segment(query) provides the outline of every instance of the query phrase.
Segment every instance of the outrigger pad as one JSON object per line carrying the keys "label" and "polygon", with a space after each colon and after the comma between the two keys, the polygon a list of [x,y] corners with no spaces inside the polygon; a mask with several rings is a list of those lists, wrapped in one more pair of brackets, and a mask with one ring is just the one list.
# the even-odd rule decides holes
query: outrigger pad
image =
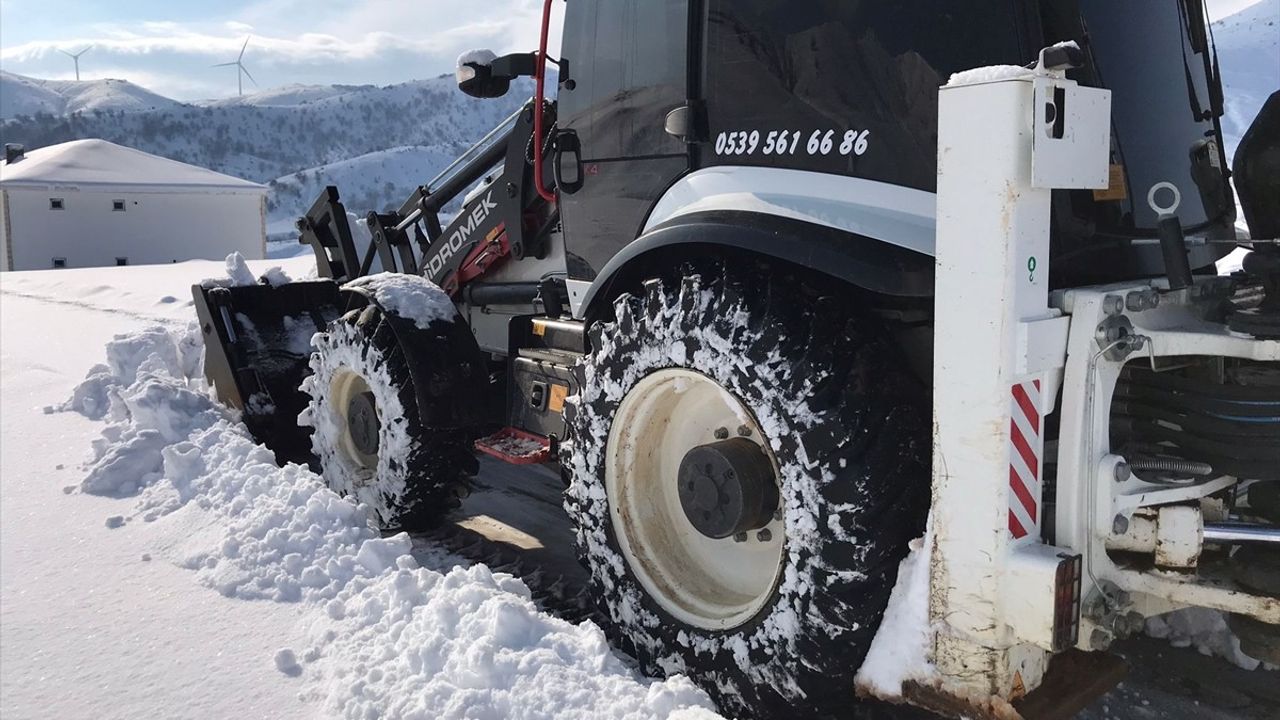
{"label": "outrigger pad", "polygon": [[242,411],[244,422],[256,440],[275,452],[277,461],[315,465],[310,446],[310,428],[298,427],[297,417],[308,404],[308,396],[299,389],[303,379],[310,374],[311,338],[342,313],[338,285],[330,279],[273,286],[264,284],[238,287],[193,287],[193,295],[205,345],[205,376],[214,385],[220,402]]}

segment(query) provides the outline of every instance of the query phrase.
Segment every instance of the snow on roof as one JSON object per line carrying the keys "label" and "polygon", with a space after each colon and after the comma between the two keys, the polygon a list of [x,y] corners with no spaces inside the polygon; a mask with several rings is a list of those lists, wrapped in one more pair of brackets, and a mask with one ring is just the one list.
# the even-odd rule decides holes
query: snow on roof
{"label": "snow on roof", "polygon": [[70,186],[133,187],[236,190],[244,192],[265,191],[265,186],[203,168],[164,158],[99,139],[83,139],[29,151],[21,158],[11,163],[0,161],[0,186],[13,187]]}

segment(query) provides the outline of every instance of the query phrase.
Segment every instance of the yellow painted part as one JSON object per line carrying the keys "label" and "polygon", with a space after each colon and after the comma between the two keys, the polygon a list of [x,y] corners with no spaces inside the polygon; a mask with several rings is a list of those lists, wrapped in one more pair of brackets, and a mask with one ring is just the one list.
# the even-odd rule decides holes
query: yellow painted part
{"label": "yellow painted part", "polygon": [[1109,176],[1108,187],[1103,190],[1093,190],[1093,196],[1096,201],[1119,201],[1127,199],[1128,195],[1124,169],[1124,165],[1113,164],[1109,165]]}
{"label": "yellow painted part", "polygon": [[567,386],[555,384],[551,386],[548,404],[549,409],[554,412],[559,413],[563,412],[564,403],[568,390]]}

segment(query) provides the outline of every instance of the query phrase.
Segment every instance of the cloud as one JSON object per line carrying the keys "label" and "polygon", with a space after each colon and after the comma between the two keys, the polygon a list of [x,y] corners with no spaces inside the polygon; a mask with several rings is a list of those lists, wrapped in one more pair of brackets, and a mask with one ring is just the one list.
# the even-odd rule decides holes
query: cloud
{"label": "cloud", "polygon": [[0,49],[0,60],[7,71],[42,77],[65,76],[71,68],[59,51],[92,45],[94,50],[81,61],[82,78],[121,77],[143,84],[146,77],[154,90],[185,100],[207,97],[212,88],[223,87],[234,93],[235,83],[220,81],[224,73],[209,66],[236,59],[247,35],[251,37],[244,61],[263,87],[293,83],[386,84],[449,73],[459,52],[477,47],[490,47],[499,53],[533,49],[537,41],[542,0],[496,0],[480,7],[470,0],[434,0],[412,3],[401,0],[367,0],[334,6],[299,0],[264,0],[224,18],[216,8],[200,19],[179,21],[165,16],[130,22],[96,22],[60,29],[57,37],[8,43]]}
{"label": "cloud", "polygon": [[[28,62],[43,59],[68,46],[93,45],[96,55],[144,55],[175,53],[212,59],[237,55],[244,41],[245,35],[213,34],[189,29],[170,23],[144,23],[138,32],[114,28],[104,29],[103,34],[56,41],[34,41],[0,50],[0,59],[15,62]],[[249,44],[258,59],[274,62],[337,62],[368,59],[382,52],[397,50],[426,53],[433,52],[438,46],[432,39],[412,39],[391,33],[370,32],[353,38],[346,38],[320,33],[305,33],[292,38],[275,37],[253,33]]]}

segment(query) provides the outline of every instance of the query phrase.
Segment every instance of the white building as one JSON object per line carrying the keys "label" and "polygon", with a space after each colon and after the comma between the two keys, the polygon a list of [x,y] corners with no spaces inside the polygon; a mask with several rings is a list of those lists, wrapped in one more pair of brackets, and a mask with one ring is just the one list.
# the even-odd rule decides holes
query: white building
{"label": "white building", "polygon": [[221,259],[235,250],[254,260],[265,256],[266,186],[96,139],[85,139],[22,153],[17,146],[6,146],[5,158],[0,161],[0,270],[18,270],[168,263],[194,259]]}

